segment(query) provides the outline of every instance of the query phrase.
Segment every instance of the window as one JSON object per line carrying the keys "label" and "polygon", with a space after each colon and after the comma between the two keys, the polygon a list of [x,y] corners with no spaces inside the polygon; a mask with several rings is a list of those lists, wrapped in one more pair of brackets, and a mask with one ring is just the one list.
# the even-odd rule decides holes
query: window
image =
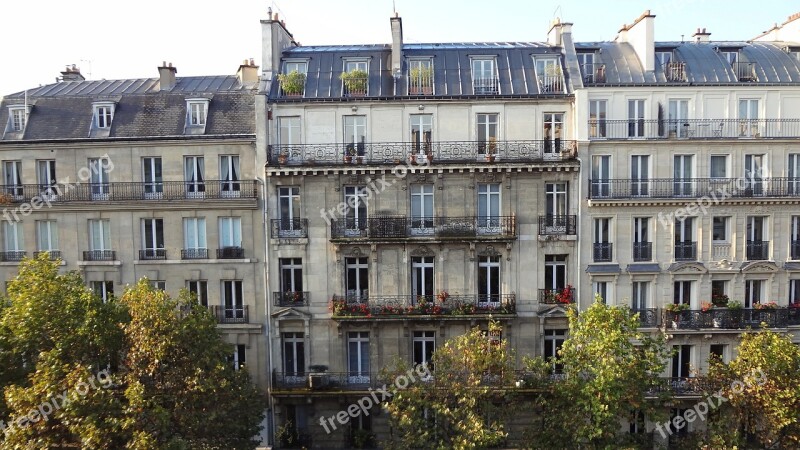
{"label": "window", "polygon": [[788,183],[788,194],[795,195],[800,194],[800,154],[796,153],[790,153],[788,156],[788,168],[787,173],[789,178]]}
{"label": "window", "polygon": [[711,344],[709,350],[710,358],[715,358],[719,361],[726,362],[726,356],[725,358],[726,350],[727,345],[721,344]]}
{"label": "window", "polygon": [[675,345],[671,348],[673,349],[672,368],[672,378],[687,378],[691,376],[691,367],[692,345]]}
{"label": "window", "polygon": [[749,261],[758,260],[764,260],[768,259],[769,253],[769,241],[767,235],[767,217],[757,216],[748,216],[746,230],[746,256]]}
{"label": "window", "polygon": [[9,107],[9,119],[8,130],[12,132],[19,132],[24,130],[26,123],[27,116],[27,112],[25,107]]}
{"label": "window", "polygon": [[610,218],[594,218],[594,247],[593,258],[594,262],[610,262],[612,259],[612,244],[610,241]]}
{"label": "window", "polygon": [[294,235],[301,236],[303,233],[303,224],[301,220],[301,202],[299,192],[299,187],[278,187],[278,202],[280,223],[279,224],[279,235],[283,237],[290,237]]}
{"label": "window", "polygon": [[791,259],[795,260],[800,259],[800,216],[791,216],[791,228],[790,232],[791,236],[790,249]]}
{"label": "window", "polygon": [[501,301],[500,257],[501,256],[481,256],[478,261],[478,298],[479,304],[490,304],[499,305]]}
{"label": "window", "polygon": [[409,59],[408,64],[409,69],[408,86],[408,91],[409,95],[432,94],[433,88],[433,71],[431,59]]}
{"label": "window", "polygon": [[347,257],[345,260],[345,284],[347,300],[350,303],[359,303],[366,302],[368,298],[369,288],[369,266],[367,257]]}
{"label": "window", "polygon": [[540,92],[545,93],[563,93],[564,90],[561,67],[559,59],[555,58],[536,58],[536,73],[539,84]]}
{"label": "window", "polygon": [[38,251],[57,252],[59,247],[58,240],[58,231],[57,222],[54,220],[43,220],[41,221],[36,221],[37,233],[37,241]]}
{"label": "window", "polygon": [[365,156],[366,122],[366,116],[354,116],[344,116],[344,143],[347,147],[347,156]]}
{"label": "window", "polygon": [[142,160],[142,166],[144,186],[144,195],[146,199],[162,198],[163,193],[162,160],[160,157],[144,157]]}
{"label": "window", "polygon": [[696,243],[693,238],[694,234],[694,218],[690,217],[681,220],[676,220],[674,223],[675,260],[696,260]]}
{"label": "window", "polygon": [[246,362],[246,346],[243,344],[236,344],[234,347],[234,351],[231,358],[231,362],[235,371],[238,371],[244,369]]}
{"label": "window", "polygon": [[283,367],[285,376],[302,378],[305,374],[305,359],[304,338],[303,333],[297,332],[288,332],[282,334],[283,342]]}
{"label": "window", "polygon": [[[289,159],[293,157],[296,149],[300,149],[295,146],[301,145],[301,126],[300,117],[295,117],[278,117],[278,141],[281,154],[285,154]],[[355,140],[350,142],[356,142]]]}
{"label": "window", "polygon": [[242,280],[226,280],[221,282],[222,286],[222,302],[224,317],[226,319],[244,319],[243,292]]}
{"label": "window", "polygon": [[645,100],[628,100],[628,137],[645,137],[645,119],[644,121],[645,113]]}
{"label": "window", "polygon": [[220,249],[233,248],[242,248],[241,225],[241,218],[237,217],[219,217],[220,242]]}
{"label": "window", "polygon": [[646,425],[644,412],[640,410],[636,409],[631,411],[629,422],[629,434],[637,434],[646,433]]}
{"label": "window", "polygon": [[673,187],[673,192],[674,196],[693,196],[693,172],[694,174],[693,165],[694,159],[693,155],[673,155],[673,172],[674,176]]}
{"label": "window", "polygon": [[96,104],[94,107],[94,124],[96,128],[101,129],[107,129],[111,127],[112,119],[113,121],[114,108],[113,104]]}
{"label": "window", "polygon": [[[546,207],[546,214],[548,218],[548,225],[557,226],[561,225],[566,233],[566,225],[565,220],[568,213],[568,183],[545,183]],[[552,222],[549,221],[552,217]]]}
{"label": "window", "polygon": [[6,194],[10,195],[14,199],[21,199],[23,196],[23,188],[21,174],[21,161],[3,161],[3,172]]}
{"label": "window", "polygon": [[486,233],[490,233],[492,230],[500,227],[500,217],[501,213],[500,198],[501,188],[499,183],[484,184],[480,183],[478,186],[478,222],[479,232]]}
{"label": "window", "polygon": [[789,289],[789,305],[796,305],[800,304],[800,279],[793,279],[789,280],[789,284],[790,282]]}
{"label": "window", "polygon": [[411,257],[411,266],[412,284],[411,288],[412,294],[412,303],[416,304],[420,301],[433,302],[434,298],[434,256]]}
{"label": "window", "polygon": [[712,155],[710,159],[710,178],[728,178],[728,155]]}
{"label": "window", "polygon": [[558,375],[563,373],[563,364],[559,364],[560,357],[559,352],[564,343],[567,330],[563,329],[549,329],[544,331],[544,350],[543,354],[545,359],[552,364],[553,369],[552,373]]}
{"label": "window", "polygon": [[746,186],[743,194],[746,196],[763,195],[765,170],[765,155],[761,154],[752,154],[748,155],[745,155],[745,170],[744,175],[746,182]]}
{"label": "window", "polygon": [[610,179],[611,171],[611,155],[596,155],[592,157],[592,182],[591,180],[592,197],[598,198],[601,197],[608,197],[611,192],[611,183]]}
{"label": "window", "polygon": [[594,51],[589,53],[577,53],[577,57],[579,66],[584,83],[585,84],[603,83],[605,81],[600,70],[601,64],[595,64],[595,55]]}
{"label": "window", "polygon": [[607,117],[607,100],[589,100],[589,138],[603,138],[607,137],[607,127],[606,123]]}
{"label": "window", "polygon": [[204,182],[205,178],[204,171],[204,158],[201,156],[189,156],[184,158],[184,173],[186,185],[187,196],[191,198],[194,197],[203,197],[205,190]]}
{"label": "window", "polygon": [[726,286],[727,282],[724,280],[712,280],[711,285],[712,298],[718,296],[726,295]]}
{"label": "window", "polygon": [[114,291],[112,281],[94,281],[90,284],[95,295],[103,300],[104,304],[112,300]]}
{"label": "window", "polygon": [[186,282],[187,290],[195,296],[199,304],[205,307],[209,306],[208,305],[208,296],[207,281],[203,280],[189,280]]}
{"label": "window", "polygon": [[224,197],[238,197],[240,193],[240,173],[239,156],[235,155],[221,155],[220,160],[221,194]]}
{"label": "window", "polygon": [[690,305],[692,297],[692,289],[693,281],[675,281],[673,288],[673,304],[683,304]]}
{"label": "window", "polygon": [[498,126],[498,114],[477,114],[476,121],[478,148],[478,155],[493,154],[497,153]]}
{"label": "window", "polygon": [[738,62],[738,51],[723,51],[721,53],[726,61],[730,64],[732,65]]}
{"label": "window", "polygon": [[208,259],[206,236],[206,222],[205,218],[183,218],[184,238],[184,259]]}
{"label": "window", "polygon": [[111,250],[110,237],[110,220],[106,219],[89,219],[89,240],[90,250],[94,252],[103,252]]}
{"label": "window", "polygon": [[566,269],[566,265],[567,255],[545,255],[545,276],[544,285],[547,290],[560,290],[565,288],[567,284],[566,279],[567,274]]}
{"label": "window", "polygon": [[37,160],[37,172],[39,184],[39,189],[42,196],[52,198],[59,195],[60,191],[57,186],[56,169],[56,165],[55,160]]}
{"label": "window", "polygon": [[631,309],[635,311],[639,311],[644,310],[648,308],[649,300],[648,302],[649,284],[651,284],[647,281],[634,281],[632,284],[632,300]]}
{"label": "window", "polygon": [[690,126],[688,120],[689,100],[669,100],[668,106],[669,108],[669,119],[668,123],[670,136],[675,136],[679,138],[684,138],[689,137],[689,130]]}
{"label": "window", "polygon": [[24,255],[23,228],[20,222],[3,221],[4,231],[5,251],[11,253],[17,253],[22,255],[18,255],[20,260]]}
{"label": "window", "polygon": [[140,259],[166,259],[166,251],[164,247],[164,230],[163,219],[142,219],[142,237],[143,249],[140,253]]}
{"label": "window", "polygon": [[562,149],[563,113],[545,113],[543,119],[544,127],[543,131],[544,149],[545,158],[550,154],[559,155]]}
{"label": "window", "polygon": [[207,110],[209,101],[205,99],[200,100],[187,100],[187,124],[190,126],[206,126]]}
{"label": "window", "polygon": [[739,99],[739,137],[759,137],[759,99]]}
{"label": "window", "polygon": [[761,303],[764,298],[765,280],[745,280],[745,295],[744,308],[754,308],[756,304]]}
{"label": "window", "polygon": [[656,58],[658,62],[658,65],[662,67],[671,62],[672,62],[673,52],[671,51],[656,51],[655,54],[656,54]]}
{"label": "window", "polygon": [[366,229],[367,217],[367,189],[363,186],[348,186],[344,188],[344,201],[347,206],[347,211],[345,217],[346,234],[353,235],[359,235],[361,231]]}
{"label": "window", "polygon": [[358,70],[368,72],[368,62],[365,60],[349,60],[345,62],[345,72],[352,72]]}
{"label": "window", "polygon": [[284,61],[284,73],[291,73],[296,71],[303,74],[307,74],[307,61]]}
{"label": "window", "polygon": [[413,362],[414,366],[423,365],[427,365],[429,371],[433,371],[432,358],[435,347],[435,331],[414,331],[413,338]]}
{"label": "window", "polygon": [[368,86],[368,60],[347,60],[345,63],[345,72],[349,74],[356,71],[364,72],[361,74],[352,74],[349,79],[343,80],[343,92],[348,95],[364,96],[367,92]]}
{"label": "window", "polygon": [[288,296],[292,297],[288,299],[284,298],[284,300],[288,301],[294,298],[294,293],[303,293],[303,267],[301,258],[280,258],[279,263],[280,281],[281,295]]}
{"label": "window", "polygon": [[411,185],[411,205],[412,233],[416,235],[432,235],[434,232],[433,213],[434,215],[434,198],[433,194],[434,188],[432,184],[424,184],[420,185]]}
{"label": "window", "polygon": [[729,243],[729,234],[728,229],[729,217],[715,216],[712,220],[712,241],[720,243]]}
{"label": "window", "polygon": [[88,167],[90,170],[90,176],[91,196],[93,200],[108,200],[110,193],[109,173],[110,162],[108,158],[91,158],[88,162]]}
{"label": "window", "polygon": [[431,154],[432,150],[432,115],[428,114],[415,114],[410,116],[411,118],[411,134],[412,152],[419,154]]}
{"label": "window", "polygon": [[496,94],[499,92],[498,81],[495,74],[494,62],[495,64],[494,58],[473,58],[472,64],[473,90],[474,94]]}
{"label": "window", "polygon": [[348,332],[348,381],[352,384],[358,384],[369,383],[370,379],[369,335],[369,332],[358,331],[358,332]]}
{"label": "window", "polygon": [[166,289],[166,281],[162,280],[150,280],[150,285],[155,289],[161,291],[165,291]]}
{"label": "window", "polygon": [[603,304],[608,304],[610,299],[608,293],[608,281],[594,281],[592,284],[594,296],[598,295],[601,297]]}
{"label": "window", "polygon": [[633,155],[631,158],[631,196],[649,196],[649,175],[650,171],[649,160],[649,155]]}

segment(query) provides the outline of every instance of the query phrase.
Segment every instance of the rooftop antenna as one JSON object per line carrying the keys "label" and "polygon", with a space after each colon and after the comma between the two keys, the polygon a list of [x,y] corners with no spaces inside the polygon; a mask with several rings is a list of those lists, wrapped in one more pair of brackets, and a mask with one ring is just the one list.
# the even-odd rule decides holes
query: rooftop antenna
{"label": "rooftop antenna", "polygon": [[560,4],[559,7],[558,5],[554,11],[553,15],[553,19],[560,16],[557,16],[557,13],[559,13],[563,14],[563,12]]}
{"label": "rooftop antenna", "polygon": [[91,79],[92,71],[92,60],[88,60],[82,59],[80,61],[81,63],[85,62],[88,63],[88,70],[86,76],[87,79]]}
{"label": "rooftop antenna", "polygon": [[395,15],[396,17],[397,12],[396,7],[395,0],[392,0],[393,8],[393,15]]}

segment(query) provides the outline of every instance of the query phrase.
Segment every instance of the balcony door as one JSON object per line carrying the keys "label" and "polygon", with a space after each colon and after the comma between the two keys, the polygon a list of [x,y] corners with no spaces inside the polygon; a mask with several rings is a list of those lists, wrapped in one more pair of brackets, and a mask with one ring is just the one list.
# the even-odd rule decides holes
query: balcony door
{"label": "balcony door", "polygon": [[231,197],[240,197],[240,174],[239,155],[221,155],[220,160],[221,195],[221,196],[230,198]]}
{"label": "balcony door", "polygon": [[418,157],[425,157],[425,155],[432,153],[432,114],[416,114],[411,116],[411,122],[410,126],[411,132],[411,137],[412,153],[420,156]]}
{"label": "balcony door", "polygon": [[226,281],[222,281],[222,303],[224,311],[224,319],[244,319],[243,292],[241,280],[228,280]]}
{"label": "balcony door", "polygon": [[559,113],[545,113],[543,118],[544,128],[543,132],[544,150],[544,156],[546,159],[550,157],[555,158],[559,157],[562,150],[563,122],[563,114]]}
{"label": "balcony door", "polygon": [[610,179],[611,175],[611,155],[597,155],[592,157],[592,181],[591,186],[593,198],[609,197],[611,194],[611,183]]}
{"label": "balcony door", "polygon": [[184,173],[186,185],[186,189],[187,197],[192,198],[199,198],[204,197],[205,191],[204,156],[189,156],[184,159]]}
{"label": "balcony door", "polygon": [[142,224],[143,249],[145,253],[145,258],[154,258],[163,257],[164,251],[164,232],[163,219],[143,219]]}
{"label": "balcony door", "polygon": [[110,190],[109,173],[106,168],[111,166],[107,158],[89,158],[88,167],[90,171],[90,176],[91,196],[92,200],[108,200],[110,195]]}
{"label": "balcony door", "polygon": [[645,100],[628,100],[628,138],[640,138],[645,136]]}
{"label": "balcony door", "polygon": [[369,293],[369,266],[367,257],[347,257],[345,260],[345,274],[346,272],[345,285],[346,299],[348,303],[361,303],[367,301]]}
{"label": "balcony door", "polygon": [[545,289],[552,291],[556,290],[560,291],[566,287],[567,269],[566,261],[568,257],[565,255],[545,255],[545,276],[544,285]]}
{"label": "balcony door", "polygon": [[348,332],[348,382],[351,384],[366,384],[370,382],[370,368],[369,345],[369,333],[362,331]]}
{"label": "balcony door", "polygon": [[424,184],[420,185],[411,185],[411,233],[415,235],[432,235],[434,232],[434,200],[433,193],[434,189],[432,184]]}
{"label": "balcony door", "polygon": [[348,116],[344,116],[344,143],[346,148],[346,152],[345,156],[356,157],[361,156],[361,157],[365,156],[366,123],[366,116],[360,115],[359,116],[352,115]]}
{"label": "balcony door", "polygon": [[301,202],[299,194],[299,187],[278,187],[279,218],[279,232],[281,236],[290,236],[293,234],[302,235],[302,225],[300,222],[301,206]]}
{"label": "balcony door", "polygon": [[694,240],[694,219],[690,217],[679,220],[675,220],[674,227],[675,259],[678,260],[696,260],[696,246]]}
{"label": "balcony door", "polygon": [[610,262],[612,259],[612,247],[610,241],[610,218],[594,218],[594,251],[593,258],[594,262]]}
{"label": "balcony door", "polygon": [[766,280],[745,280],[745,295],[744,308],[755,308],[755,305],[760,304],[764,298],[764,295]]}
{"label": "balcony door", "polygon": [[651,243],[649,240],[649,218],[645,217],[635,217],[633,220],[633,257],[634,261],[650,261],[652,258],[652,248]]}
{"label": "balcony door", "polygon": [[478,156],[482,157],[487,154],[497,154],[498,124],[498,114],[477,114],[476,119],[477,140],[478,150]]}
{"label": "balcony door", "polygon": [[37,172],[39,184],[39,189],[42,196],[49,199],[54,199],[60,194],[57,186],[56,169],[56,164],[55,160],[39,160],[37,163]]}
{"label": "balcony door", "polygon": [[344,190],[344,199],[345,203],[348,207],[345,216],[345,234],[349,236],[356,236],[360,234],[366,229],[367,219],[367,196],[366,187],[362,186],[347,186]]}
{"label": "balcony door", "polygon": [[800,195],[800,153],[790,153],[788,157],[788,165],[787,169],[788,181],[788,194],[795,196]]}
{"label": "balcony door", "polygon": [[12,196],[13,199],[18,200],[22,199],[23,195],[23,188],[21,178],[21,161],[4,161],[3,168],[6,192],[8,195]]}
{"label": "balcony door", "polygon": [[568,187],[567,183],[546,183],[546,189],[545,234],[567,234],[569,225],[568,204]]}
{"label": "balcony door", "polygon": [[478,184],[478,232],[482,234],[498,234],[500,231],[501,199],[501,186],[500,183]]}
{"label": "balcony door", "polygon": [[142,159],[142,172],[144,184],[144,199],[155,199],[163,197],[162,161],[161,157],[146,157]]}
{"label": "balcony door", "polygon": [[759,196],[764,194],[764,169],[765,155],[758,154],[745,155],[744,165],[745,169],[744,177],[745,176],[746,185],[744,193],[745,196]]}
{"label": "balcony door", "polygon": [[297,332],[291,332],[287,333],[283,333],[283,364],[284,374],[287,382],[302,383],[305,381],[305,341],[303,333]]}
{"label": "balcony door", "polygon": [[648,292],[649,282],[645,281],[634,281],[632,284],[632,295],[631,306],[632,310],[637,311],[642,311],[647,309],[648,301]]}
{"label": "balcony door", "polygon": [[669,109],[669,114],[668,129],[670,136],[675,136],[679,138],[684,138],[688,137],[689,129],[690,128],[688,120],[689,100],[670,100],[668,105]]}
{"label": "balcony door", "polygon": [[500,262],[500,256],[485,256],[479,258],[478,267],[478,299],[479,305],[499,305],[501,300]]}
{"label": "balcony door", "polygon": [[693,155],[673,155],[673,171],[674,175],[673,180],[673,195],[678,197],[683,196],[693,196],[693,176],[694,172],[693,161]]}
{"label": "balcony door", "polygon": [[673,288],[673,304],[682,305],[691,305],[692,293],[692,281],[675,281]]}
{"label": "balcony door", "polygon": [[289,304],[299,299],[302,299],[303,285],[303,267],[302,258],[279,258],[280,285],[280,293],[282,304]]}
{"label": "balcony door", "polygon": [[691,375],[691,363],[692,345],[673,345],[673,354],[671,371],[673,378],[689,378]]}
{"label": "balcony door", "polygon": [[768,259],[768,251],[769,243],[767,235],[767,218],[762,216],[748,216],[746,230],[746,256],[748,260],[764,260]]}
{"label": "balcony door", "polygon": [[434,298],[434,256],[423,256],[421,257],[412,257],[411,263],[412,283],[411,289],[412,297],[412,304],[416,304],[420,302],[432,302]]}
{"label": "balcony door", "polygon": [[739,102],[739,137],[757,137],[759,134],[759,99],[741,99]]}
{"label": "balcony door", "polygon": [[631,158],[631,196],[641,196],[645,197],[650,195],[649,186],[649,178],[650,174],[649,159],[649,155],[633,155]]}

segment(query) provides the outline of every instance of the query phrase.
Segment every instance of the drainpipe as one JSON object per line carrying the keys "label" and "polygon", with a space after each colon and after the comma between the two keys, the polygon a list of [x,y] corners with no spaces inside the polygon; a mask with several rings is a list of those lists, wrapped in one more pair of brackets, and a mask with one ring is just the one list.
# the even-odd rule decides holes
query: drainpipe
{"label": "drainpipe", "polygon": [[[579,195],[578,208],[576,220],[576,226],[578,227],[576,239],[577,246],[578,274],[579,275],[576,279],[576,284],[575,288],[578,295],[577,304],[579,312],[581,309],[580,300],[582,293],[581,288],[581,282],[584,271],[582,270],[583,264],[581,257],[582,240],[580,238],[582,231],[582,224],[580,218],[583,217],[582,212],[584,199],[583,184],[583,163],[581,158],[576,156],[579,163],[578,188]],[[575,145],[579,148],[577,141]]]}

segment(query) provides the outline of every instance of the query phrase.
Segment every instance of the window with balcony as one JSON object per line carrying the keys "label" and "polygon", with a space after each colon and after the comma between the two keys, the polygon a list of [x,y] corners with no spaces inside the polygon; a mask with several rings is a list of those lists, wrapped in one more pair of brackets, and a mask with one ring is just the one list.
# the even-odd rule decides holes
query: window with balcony
{"label": "window with balcony", "polygon": [[672,345],[673,353],[671,368],[672,378],[687,378],[691,377],[691,371],[693,347],[692,345]]}
{"label": "window with balcony", "polygon": [[184,239],[184,247],[182,251],[182,259],[208,259],[208,254],[206,235],[206,222],[205,218],[199,218],[193,217],[183,219]]}
{"label": "window with balcony", "polygon": [[[575,223],[575,217],[568,212],[568,183],[545,183],[545,215],[539,219],[539,235],[549,235],[572,234],[576,234]],[[598,189],[602,189],[602,185],[598,185]]]}
{"label": "window with balcony", "polygon": [[602,300],[603,304],[608,304],[610,299],[609,294],[609,282],[605,281],[593,281],[592,283],[593,293],[595,297],[599,295]]}
{"label": "window with balcony", "polygon": [[594,233],[593,256],[593,262],[609,262],[613,260],[612,248],[612,244],[610,241],[610,225],[611,219],[607,218],[594,218]]}
{"label": "window with balcony", "polygon": [[301,199],[299,193],[299,187],[293,186],[280,186],[278,190],[279,221],[278,228],[279,237],[301,237],[306,235],[306,227],[304,222],[301,218]]}
{"label": "window with balcony", "polygon": [[111,247],[110,234],[110,220],[106,219],[90,219],[88,222],[89,236],[89,251],[84,253],[84,261],[100,261],[115,260],[115,255]]}
{"label": "window with balcony", "polygon": [[367,188],[364,186],[346,186],[344,189],[344,201],[347,206],[347,210],[345,216],[345,235],[358,236],[366,229],[367,219]]}
{"label": "window with balcony", "polygon": [[800,153],[790,153],[788,156],[788,164],[787,168],[788,182],[787,193],[790,195],[800,195]]}
{"label": "window with balcony", "polygon": [[346,147],[346,152],[345,157],[361,157],[365,156],[366,146],[366,116],[357,116],[351,115],[349,116],[344,116],[344,143]]}
{"label": "window with balcony", "polygon": [[645,100],[640,100],[628,100],[628,137],[645,137]]}
{"label": "window with balcony", "polygon": [[717,306],[723,306],[727,305],[728,300],[727,291],[727,286],[728,282],[725,280],[712,280],[711,287],[712,303]]}
{"label": "window with balcony", "polygon": [[305,341],[304,334],[300,332],[287,332],[282,334],[283,350],[283,367],[285,376],[290,377],[304,378],[306,370],[305,367]]}
{"label": "window with balcony", "polygon": [[673,155],[673,195],[677,197],[685,196],[688,197],[693,195],[694,191],[694,155]]}
{"label": "window with balcony", "polygon": [[242,344],[236,344],[234,347],[234,351],[230,358],[230,363],[233,367],[235,371],[244,370],[246,363],[246,345]]}
{"label": "window with balcony", "polygon": [[348,332],[347,337],[348,350],[347,352],[348,382],[351,384],[362,384],[369,383],[370,379],[370,371],[369,332],[361,331]]}
{"label": "window with balcony", "polygon": [[361,303],[367,301],[369,293],[369,265],[367,257],[347,257],[345,260],[345,285],[347,300],[352,303]]}
{"label": "window with balcony", "polygon": [[591,186],[593,198],[609,197],[611,194],[611,155],[596,155],[592,157],[592,179]]}
{"label": "window with balcony", "polygon": [[791,216],[790,233],[790,255],[791,259],[796,260],[800,260],[800,216],[796,215]]}
{"label": "window with balcony", "polygon": [[304,283],[303,276],[303,267],[302,258],[279,258],[280,289],[280,297],[281,305],[288,304],[302,299]]}
{"label": "window with balcony", "polygon": [[[283,161],[304,162],[303,152],[300,146],[302,140],[301,125],[301,121],[300,117],[294,116],[283,116],[278,118],[278,162],[283,164]],[[353,140],[350,142],[357,142],[357,140]],[[347,132],[347,125],[345,125],[346,129]]]}
{"label": "window with balcony", "polygon": [[631,155],[631,196],[650,196],[650,160],[649,155]]}
{"label": "window with balcony", "polygon": [[589,100],[589,138],[607,138],[607,100]]}
{"label": "window with balcony", "polygon": [[567,278],[567,255],[545,255],[545,276],[544,283],[545,289],[552,291],[557,290],[561,290],[565,288],[567,284],[566,280]]}
{"label": "window with balcony", "polygon": [[187,290],[197,299],[197,301],[201,306],[208,307],[208,297],[207,280],[187,280],[186,283]]}
{"label": "window with balcony", "polygon": [[56,168],[56,160],[37,160],[37,171],[40,195],[45,198],[52,199],[56,198],[61,193],[57,185]]}
{"label": "window with balcony", "polygon": [[284,62],[284,73],[299,72],[297,73],[306,74],[307,72],[307,61],[292,61],[288,60]]}
{"label": "window with balcony", "polygon": [[631,411],[628,422],[629,422],[629,434],[635,435],[636,434],[642,434],[647,432],[646,427],[646,423],[644,411],[637,409]]}
{"label": "window with balcony", "polygon": [[16,106],[14,107],[9,107],[9,121],[7,126],[7,130],[11,132],[20,132],[24,130],[26,124],[27,118],[27,111],[24,106],[20,107]]}
{"label": "window with balcony", "polygon": [[421,365],[426,365],[429,371],[433,371],[432,358],[435,347],[435,331],[414,331],[413,338],[413,363],[415,367]]}
{"label": "window with balcony", "polygon": [[498,183],[478,183],[478,232],[485,234],[496,234],[500,228],[501,204],[501,185]]}
{"label": "window with balcony", "polygon": [[481,155],[493,155],[497,153],[498,127],[499,114],[477,114],[476,119],[478,154]]}
{"label": "window with balcony", "polygon": [[729,228],[730,218],[726,216],[714,216],[712,219],[712,255],[715,260],[731,258],[730,239],[730,232]]}
{"label": "window with balcony", "polygon": [[102,129],[106,129],[110,128],[112,123],[114,111],[114,103],[101,103],[99,104],[95,104],[93,109],[94,113],[93,119],[95,128]]}
{"label": "window with balcony", "polygon": [[144,157],[142,160],[142,169],[144,185],[144,195],[145,199],[155,199],[162,198],[163,194],[162,158],[158,157]]}
{"label": "window with balcony", "polygon": [[682,280],[684,281],[675,281],[673,284],[673,304],[680,305],[691,305],[693,292],[693,281]]}
{"label": "window with balcony", "polygon": [[104,303],[106,303],[112,300],[114,294],[113,281],[91,281],[91,287],[94,293],[97,297],[101,298]]}
{"label": "window with balcony", "polygon": [[186,122],[188,126],[202,127],[206,125],[207,115],[209,100],[205,99],[189,99],[186,106],[187,114]]}
{"label": "window with balcony", "polygon": [[410,116],[410,122],[412,153],[417,154],[421,157],[432,154],[432,114],[414,114]]}
{"label": "window with balcony", "polygon": [[409,59],[408,64],[409,69],[408,86],[408,91],[409,95],[429,95],[433,93],[433,70],[432,59],[426,58],[424,59]]}
{"label": "window with balcony", "polygon": [[649,290],[650,281],[632,281],[632,286],[631,309],[634,311],[642,311],[648,308],[649,302]]}
{"label": "window with balcony", "polygon": [[217,258],[222,259],[240,259],[244,257],[243,253],[241,229],[241,217],[220,217],[219,220],[219,247]]}
{"label": "window with balcony", "polygon": [[110,196],[110,173],[109,168],[111,165],[108,158],[90,158],[88,161],[88,167],[90,170],[90,182],[91,196],[92,200],[108,200]]}
{"label": "window with balcony", "polygon": [[166,252],[164,242],[164,224],[163,219],[142,219],[142,249],[140,252],[140,259],[166,259]]}
{"label": "window with balcony", "polygon": [[535,61],[536,65],[536,72],[540,93],[564,93],[563,74],[559,58],[547,58],[537,57]]}
{"label": "window with balcony", "polygon": [[57,222],[54,220],[41,220],[36,221],[37,237],[37,242],[38,252],[49,252],[51,258],[55,258],[60,257]]}
{"label": "window with balcony", "polygon": [[739,102],[738,116],[739,122],[739,137],[760,137],[759,122],[759,99],[740,99]]}
{"label": "window with balcony", "polygon": [[486,94],[499,94],[499,85],[495,67],[495,60],[492,56],[491,58],[472,58],[473,93],[477,95]]}
{"label": "window with balcony", "polygon": [[545,360],[552,365],[552,374],[557,375],[563,374],[563,365],[559,362],[561,358],[559,353],[564,343],[567,333],[567,329],[548,329],[544,331],[544,349],[543,353]]}
{"label": "window with balcony", "polygon": [[21,200],[23,197],[23,191],[21,165],[21,161],[3,161],[3,170],[5,193],[10,196],[14,200]]}
{"label": "window with balcony", "polygon": [[240,183],[239,183],[241,175],[238,155],[220,155],[220,167],[221,191],[221,197],[234,198],[240,196]]}
{"label": "window with balcony", "polygon": [[223,280],[221,283],[221,294],[224,319],[232,320],[237,319],[244,319],[245,311],[243,303],[243,284],[241,280]]}
{"label": "window with balcony", "polygon": [[744,166],[745,188],[741,194],[745,196],[759,196],[764,194],[764,179],[766,175],[766,155],[762,154],[749,154],[745,156]]}
{"label": "window with balcony", "polygon": [[685,138],[690,137],[690,126],[688,114],[689,114],[689,101],[684,99],[673,99],[668,101],[668,132],[670,137]]}
{"label": "window with balcony", "polygon": [[769,242],[767,234],[768,228],[767,223],[769,218],[761,216],[748,216],[746,230],[746,256],[748,261],[765,260],[769,259]]}
{"label": "window with balcony", "polygon": [[543,124],[544,157],[547,158],[549,156],[554,157],[559,156],[562,150],[563,115],[562,113],[544,113]]}
{"label": "window with balcony", "polygon": [[348,96],[357,96],[359,97],[367,95],[368,87],[368,60],[344,60],[344,71],[341,76],[343,84],[343,93]]}
{"label": "window with balcony", "polygon": [[729,177],[729,170],[728,155],[711,155],[710,160],[710,178],[725,179]]}
{"label": "window with balcony", "polygon": [[694,218],[688,217],[682,220],[675,220],[674,225],[674,240],[675,246],[674,259],[677,261],[695,261],[697,258],[697,244],[694,238],[695,233],[694,228]]}
{"label": "window with balcony", "polygon": [[789,298],[788,305],[800,305],[800,279],[789,279]]}
{"label": "window with balcony", "polygon": [[434,256],[416,256],[411,258],[411,283],[412,303],[416,304],[421,301],[432,302],[434,299]]}
{"label": "window with balcony", "polygon": [[655,54],[657,60],[657,64],[662,67],[672,62],[673,58],[673,53],[670,49],[670,51],[656,51]]}
{"label": "window with balcony", "polygon": [[709,354],[710,358],[708,359],[714,358],[718,361],[725,363],[729,362],[727,356],[727,345],[723,344],[711,344],[709,348]]}
{"label": "window with balcony", "polygon": [[411,186],[411,232],[415,235],[434,235],[434,186],[431,184],[416,184]]}
{"label": "window with balcony", "polygon": [[486,304],[499,305],[501,298],[500,258],[500,256],[481,256],[478,260],[478,297],[479,304]]}
{"label": "window with balcony", "polygon": [[577,57],[584,84],[588,85],[601,83],[605,83],[606,79],[605,74],[605,65],[597,63],[597,60],[595,52],[583,52],[581,53],[577,53]]}
{"label": "window with balcony", "polygon": [[184,158],[184,174],[186,185],[186,189],[187,197],[192,198],[200,198],[204,196],[205,190],[204,156],[188,156]]}
{"label": "window with balcony", "polygon": [[25,256],[23,233],[23,228],[21,222],[3,221],[4,241],[4,248],[3,261],[21,261]]}
{"label": "window with balcony", "polygon": [[744,308],[754,308],[758,304],[765,300],[765,294],[766,280],[745,280],[745,291]]}
{"label": "window with balcony", "polygon": [[649,239],[649,228],[650,222],[648,217],[635,217],[633,220],[633,261],[652,261],[652,243]]}

